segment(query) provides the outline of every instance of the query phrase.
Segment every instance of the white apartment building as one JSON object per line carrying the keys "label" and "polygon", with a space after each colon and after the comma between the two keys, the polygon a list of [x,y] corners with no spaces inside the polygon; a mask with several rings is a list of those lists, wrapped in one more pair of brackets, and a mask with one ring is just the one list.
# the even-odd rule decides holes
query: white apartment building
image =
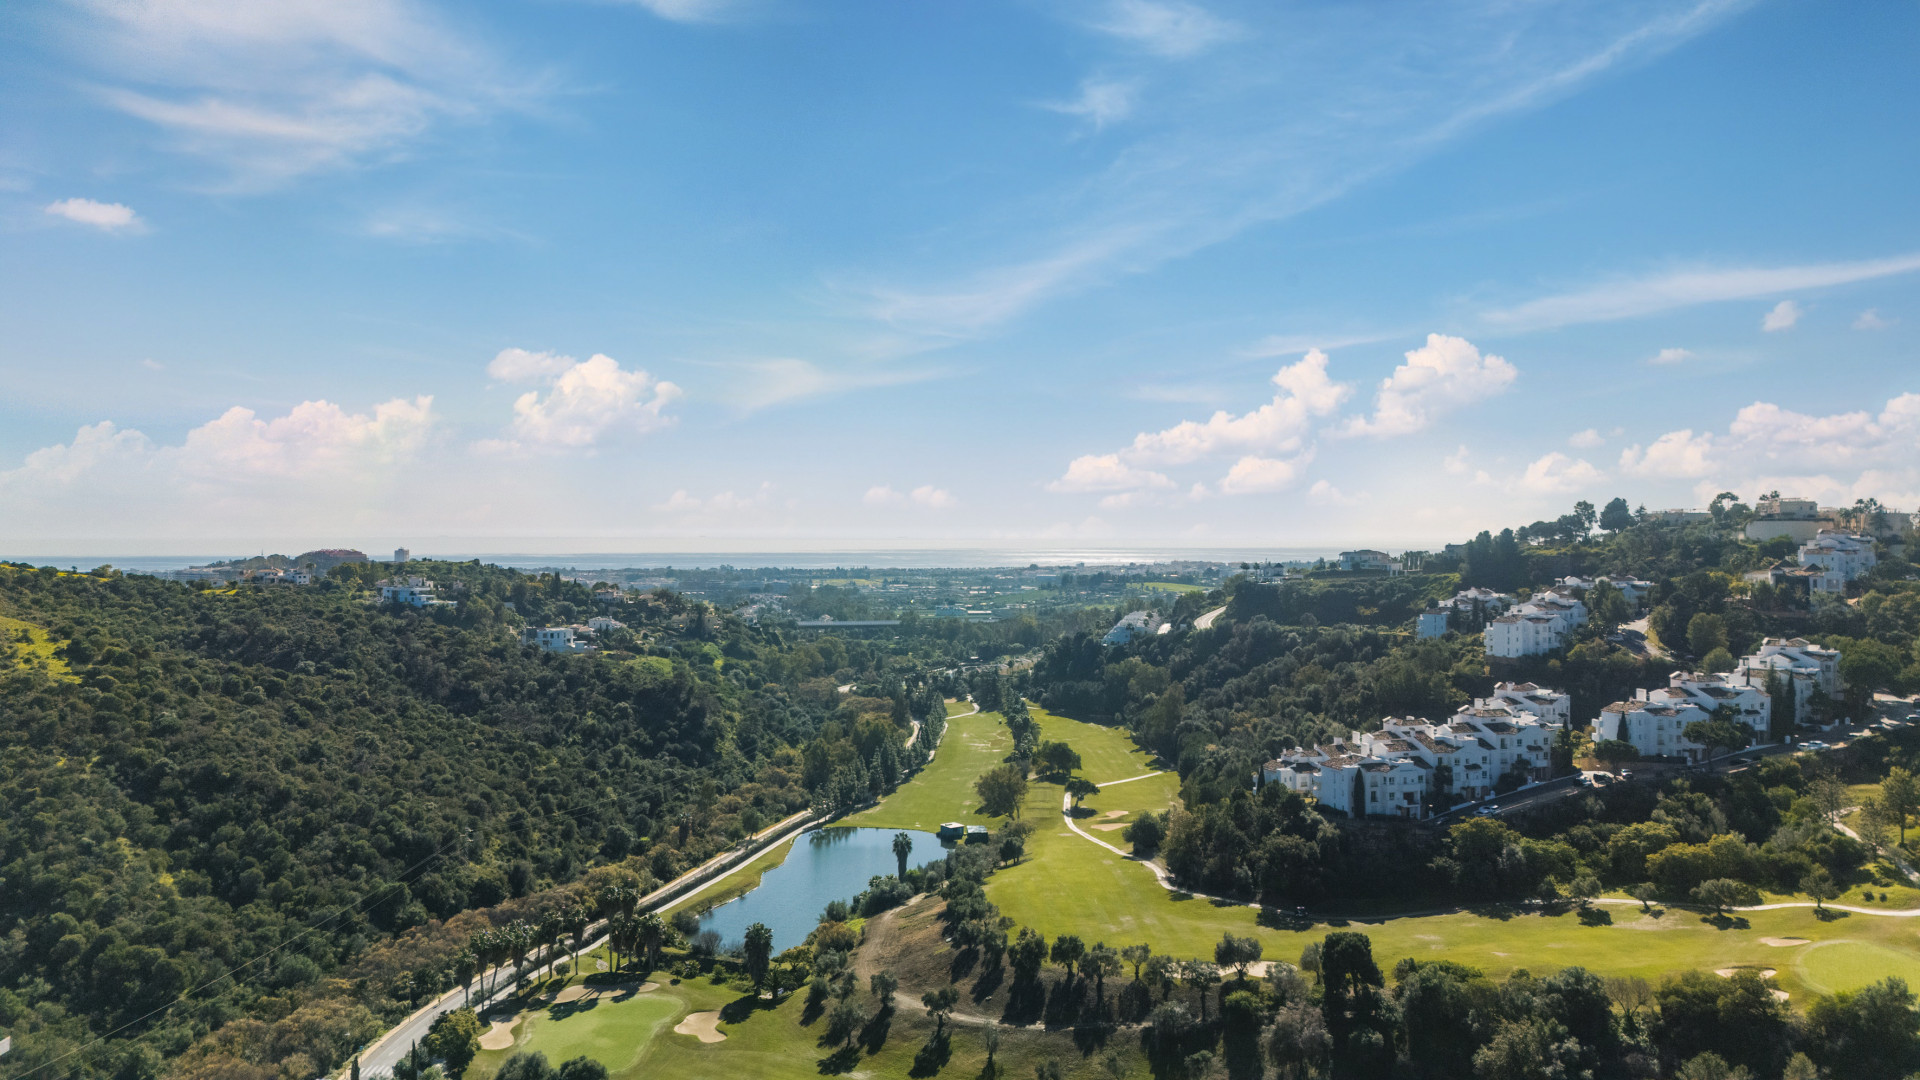
{"label": "white apartment building", "polygon": [[1866,574],[1877,562],[1873,540],[1869,537],[1823,532],[1799,547],[1799,560],[1803,568],[1817,568],[1822,572],[1808,580],[1810,592],[1815,595],[1844,596],[1846,584]]}
{"label": "white apartment building", "polygon": [[1587,607],[1573,595],[1574,590],[1563,585],[1539,594],[1488,623],[1483,633],[1487,655],[1491,657],[1512,658],[1545,654],[1563,646],[1572,630],[1586,622],[1588,617]]}
{"label": "white apartment building", "polygon": [[587,627],[596,634],[608,631],[627,628],[625,623],[607,616],[598,616],[588,620]]}
{"label": "white apartment building", "polygon": [[1476,705],[1505,704],[1562,728],[1570,727],[1570,694],[1541,687],[1530,682],[1519,683],[1503,682],[1495,685],[1493,698],[1477,700]]}
{"label": "white apartment building", "polygon": [[[1527,711],[1509,700],[1489,698],[1462,708],[1445,723],[1433,724],[1414,717],[1383,718],[1379,732],[1352,732],[1349,739],[1289,753],[1265,764],[1260,775],[1263,782],[1278,783],[1351,815],[1357,795],[1368,816],[1422,817],[1429,805],[1445,806],[1455,796],[1475,800],[1492,794],[1499,779],[1510,772],[1523,772],[1531,783],[1549,778],[1551,766],[1551,742],[1559,723]],[[1550,690],[1538,694],[1566,698]]]}
{"label": "white apartment building", "polygon": [[1732,711],[1731,721],[1746,727],[1755,742],[1766,742],[1770,734],[1771,699],[1765,690],[1764,676],[1756,686],[1742,674],[1722,675],[1673,672],[1666,687],[1639,691],[1634,700],[1609,704],[1591,726],[1594,741],[1615,740],[1630,742],[1643,757],[1675,756],[1694,761],[1703,759],[1708,748],[1685,738],[1683,733],[1688,724],[1712,719],[1713,712],[1723,705]]}
{"label": "white apartment building", "polygon": [[1451,600],[1440,602],[1442,607],[1450,607],[1464,614],[1470,614],[1477,608],[1488,615],[1504,612],[1514,604],[1513,596],[1482,587],[1475,587],[1458,592]]}
{"label": "white apartment building", "polygon": [[1838,669],[1841,654],[1837,651],[1816,646],[1800,638],[1785,639],[1769,638],[1764,640],[1757,652],[1741,658],[1730,678],[1747,686],[1766,690],[1771,675],[1781,688],[1791,688],[1795,720],[1804,724],[1810,717],[1808,707],[1816,689],[1832,699],[1838,699],[1843,688]]}
{"label": "white apartment building", "polygon": [[1148,636],[1161,632],[1163,624],[1157,615],[1144,611],[1136,611],[1128,614],[1120,619],[1102,639],[1104,645],[1124,645],[1139,637]]}
{"label": "white apartment building", "polygon": [[1444,610],[1434,610],[1420,613],[1416,616],[1415,629],[1415,639],[1429,639],[1443,636],[1448,628],[1448,612]]}
{"label": "white apartment building", "polygon": [[1396,569],[1393,561],[1387,553],[1369,549],[1341,552],[1338,557],[1342,571],[1377,571],[1384,572]]}

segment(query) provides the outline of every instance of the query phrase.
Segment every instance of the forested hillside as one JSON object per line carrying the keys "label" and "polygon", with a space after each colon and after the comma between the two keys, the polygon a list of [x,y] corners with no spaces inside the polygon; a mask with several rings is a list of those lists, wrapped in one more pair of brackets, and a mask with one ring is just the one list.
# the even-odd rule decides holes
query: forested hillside
{"label": "forested hillside", "polygon": [[[621,862],[642,880],[667,878],[809,803],[863,800],[913,764],[903,745],[910,715],[938,706],[938,697],[889,646],[831,639],[791,643],[666,592],[624,598],[614,612],[628,625],[601,655],[550,655],[521,647],[509,603],[531,618],[586,618],[596,603],[581,585],[469,564],[416,564],[461,604],[422,611],[375,603],[352,566],[317,587],[204,591],[152,579],[0,565],[0,911],[0,1027],[15,1036],[0,1075],[151,1077],[220,1025],[245,1017],[272,1024],[266,1059],[288,1073],[329,1068],[445,973],[408,970],[404,950],[368,951],[397,933],[573,880],[594,864]],[[841,695],[834,685],[856,677],[888,696]]]}

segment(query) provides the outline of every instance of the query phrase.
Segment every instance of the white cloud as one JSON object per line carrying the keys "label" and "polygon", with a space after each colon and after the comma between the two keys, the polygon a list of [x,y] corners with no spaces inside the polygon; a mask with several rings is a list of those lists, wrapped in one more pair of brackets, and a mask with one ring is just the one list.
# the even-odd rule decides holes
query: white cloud
{"label": "white cloud", "polygon": [[921,485],[904,494],[887,485],[871,486],[862,499],[867,505],[900,505],[910,502],[917,505],[933,509],[947,509],[957,504],[957,499],[949,492],[931,485]]}
{"label": "white cloud", "polygon": [[72,441],[33,451],[18,468],[0,473],[0,504],[9,507],[0,534],[75,536],[93,530],[123,531],[126,521],[138,521],[145,536],[183,527],[203,535],[218,528],[255,528],[260,522],[340,522],[342,500],[366,501],[389,487],[425,448],[434,425],[431,397],[385,401],[367,413],[352,413],[326,400],[306,400],[279,417],[262,418],[251,409],[237,406],[187,433],[178,445],[160,445],[141,432],[106,421],[80,428]]}
{"label": "white cloud", "polygon": [[1861,312],[1852,323],[1852,327],[1857,330],[1878,330],[1887,328],[1898,320],[1890,320],[1881,316],[1876,308],[1870,308]]}
{"label": "white cloud", "polygon": [[1094,28],[1157,55],[1178,59],[1195,56],[1218,44],[1233,38],[1239,31],[1235,24],[1212,14],[1199,6],[1174,0],[1114,0],[1104,18],[1094,23]]}
{"label": "white cloud", "polygon": [[1444,460],[1444,468],[1447,473],[1455,475],[1463,475],[1470,470],[1471,453],[1466,445],[1460,445],[1454,453],[1447,456]]}
{"label": "white cloud", "polygon": [[1703,476],[1712,470],[1713,440],[1709,433],[1703,432],[1697,436],[1690,428],[1665,433],[1644,449],[1638,444],[1626,448],[1621,453],[1619,467],[1624,473],[1642,477],[1695,478]]}
{"label": "white cloud", "polygon": [[43,209],[46,214],[111,232],[124,229],[137,230],[144,224],[130,207],[117,203],[105,203],[83,198],[69,198],[51,203]]}
{"label": "white cloud", "polygon": [[1063,476],[1047,485],[1047,490],[1060,493],[1104,492],[1145,489],[1165,489],[1175,487],[1173,481],[1162,473],[1133,467],[1121,461],[1119,453],[1102,455],[1084,455],[1073,460]]}
{"label": "white cloud", "polygon": [[1125,118],[1132,112],[1135,89],[1132,83],[1100,79],[1088,79],[1082,82],[1079,97],[1070,101],[1044,103],[1042,107],[1060,113],[1085,119],[1096,131]]}
{"label": "white cloud", "polygon": [[1311,429],[1312,419],[1330,414],[1352,392],[1349,385],[1332,381],[1327,374],[1327,355],[1315,349],[1298,362],[1279,369],[1271,380],[1278,390],[1271,402],[1239,416],[1220,409],[1205,421],[1186,421],[1161,431],[1139,433],[1124,454],[1130,461],[1147,464],[1183,464],[1218,453],[1241,451],[1291,452],[1299,448]]}
{"label": "white cloud", "polygon": [[1504,329],[1519,330],[1541,329],[1582,323],[1627,319],[1700,304],[1755,298],[1783,292],[1835,286],[1920,271],[1920,252],[1879,259],[1770,268],[1711,269],[1668,273],[1618,281],[1579,291],[1541,298],[1509,308],[1485,313],[1486,322]]}
{"label": "white cloud", "polygon": [[1649,364],[1662,365],[1669,365],[1681,363],[1695,356],[1689,349],[1674,347],[1661,349],[1656,355],[1649,359]]}
{"label": "white cloud", "polygon": [[1398,436],[1420,431],[1438,414],[1500,394],[1516,379],[1518,371],[1503,358],[1490,354],[1483,356],[1475,346],[1461,338],[1429,333],[1426,345],[1406,353],[1406,362],[1381,383],[1375,401],[1373,418],[1353,417],[1343,430],[1350,435]]}
{"label": "white cloud", "polygon": [[511,440],[480,443],[483,450],[515,450],[533,448],[588,448],[610,435],[647,433],[674,422],[663,410],[682,393],[672,382],[657,380],[643,370],[624,371],[616,360],[600,353],[577,363],[573,358],[510,348],[496,355],[488,368],[490,376],[516,381],[539,379],[547,384],[545,398],[538,389],[525,392],[514,402]]}
{"label": "white cloud", "polygon": [[710,22],[719,20],[729,13],[736,5],[732,0],[627,0],[632,4],[644,9],[657,17],[671,21],[690,23]]}
{"label": "white cloud", "polygon": [[557,377],[576,365],[575,358],[548,352],[537,352],[511,347],[500,351],[488,365],[488,375],[496,379],[514,382]]}
{"label": "white cloud", "polygon": [[222,163],[238,187],[263,188],[311,171],[388,159],[445,121],[477,118],[536,96],[532,84],[416,0],[135,0],[77,0],[85,23],[71,33],[74,54],[95,69],[101,100],[168,133],[181,150]]}
{"label": "white cloud", "polygon": [[140,362],[141,366],[149,370],[156,371],[160,371],[165,370],[165,366],[159,362],[150,358],[143,358]]}
{"label": "white cloud", "polygon": [[1577,491],[1601,478],[1601,471],[1586,461],[1553,451],[1529,464],[1517,482],[1517,486],[1523,490],[1538,494],[1564,493]]}
{"label": "white cloud", "polygon": [[1770,333],[1790,329],[1797,324],[1803,313],[1799,305],[1793,300],[1782,300],[1769,310],[1763,318],[1761,326],[1762,330]]}
{"label": "white cloud", "polygon": [[1571,435],[1568,440],[1569,445],[1576,448],[1589,449],[1602,445],[1605,441],[1603,436],[1595,428],[1589,428]]}
{"label": "white cloud", "polygon": [[791,402],[843,393],[854,390],[908,384],[938,377],[944,372],[931,367],[869,364],[839,369],[828,369],[807,360],[785,357],[715,365],[740,373],[729,379],[721,392],[730,404],[749,412]]}
{"label": "white cloud", "polygon": [[1304,463],[1303,459],[1285,460],[1249,455],[1239,459],[1220,482],[1219,487],[1224,494],[1246,494],[1278,491],[1290,486],[1297,480]]}
{"label": "white cloud", "polygon": [[1308,491],[1308,497],[1314,501],[1334,505],[1353,505],[1363,500],[1364,495],[1349,496],[1324,478],[1315,482]]}
{"label": "white cloud", "polygon": [[694,517],[717,518],[764,511],[771,500],[774,489],[770,482],[763,482],[757,491],[745,497],[729,490],[704,498],[693,496],[684,489],[676,489],[667,500],[652,507],[656,511],[678,517]]}

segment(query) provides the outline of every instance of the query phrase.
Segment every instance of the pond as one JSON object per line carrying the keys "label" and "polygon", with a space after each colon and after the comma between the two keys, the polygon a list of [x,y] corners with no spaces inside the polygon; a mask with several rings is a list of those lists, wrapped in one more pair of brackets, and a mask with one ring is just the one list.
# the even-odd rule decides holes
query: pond
{"label": "pond", "polygon": [[759,886],[741,897],[713,909],[701,919],[701,931],[715,930],[726,946],[742,941],[746,927],[758,921],[772,929],[774,953],[803,943],[829,901],[848,900],[866,889],[871,877],[895,874],[899,868],[891,844],[896,833],[904,831],[914,843],[907,865],[916,867],[943,857],[942,841],[933,833],[911,830],[833,827],[809,831],[796,839],[785,861],[764,873]]}

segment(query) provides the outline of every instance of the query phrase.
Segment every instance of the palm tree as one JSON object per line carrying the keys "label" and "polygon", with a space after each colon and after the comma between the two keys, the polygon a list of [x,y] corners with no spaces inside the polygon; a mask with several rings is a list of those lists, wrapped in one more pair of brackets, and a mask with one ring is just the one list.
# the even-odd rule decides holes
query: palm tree
{"label": "palm tree", "polygon": [[535,940],[536,932],[533,926],[522,920],[517,920],[508,927],[507,933],[508,939],[507,945],[515,966],[514,980],[517,984],[522,974],[528,954]]}
{"label": "palm tree", "polygon": [[538,926],[539,941],[544,951],[544,959],[551,969],[554,948],[563,931],[563,920],[561,912],[556,909],[550,909],[542,914]]}
{"label": "palm tree", "polygon": [[660,958],[659,954],[666,935],[666,923],[657,912],[646,912],[639,917],[636,924],[637,944],[646,951],[648,968],[657,967]]}
{"label": "palm tree", "polygon": [[463,988],[465,995],[464,1003],[470,1008],[471,998],[472,981],[478,968],[478,959],[473,948],[469,946],[458,954],[455,959],[455,973]]}
{"label": "palm tree", "polygon": [[578,953],[584,949],[587,928],[593,920],[591,911],[583,904],[576,902],[564,911],[565,928],[573,939],[573,974],[578,972],[579,958]]}
{"label": "palm tree", "polygon": [[896,858],[898,867],[898,880],[905,881],[907,869],[907,862],[913,847],[912,839],[905,831],[896,833],[892,839],[892,850]]}

